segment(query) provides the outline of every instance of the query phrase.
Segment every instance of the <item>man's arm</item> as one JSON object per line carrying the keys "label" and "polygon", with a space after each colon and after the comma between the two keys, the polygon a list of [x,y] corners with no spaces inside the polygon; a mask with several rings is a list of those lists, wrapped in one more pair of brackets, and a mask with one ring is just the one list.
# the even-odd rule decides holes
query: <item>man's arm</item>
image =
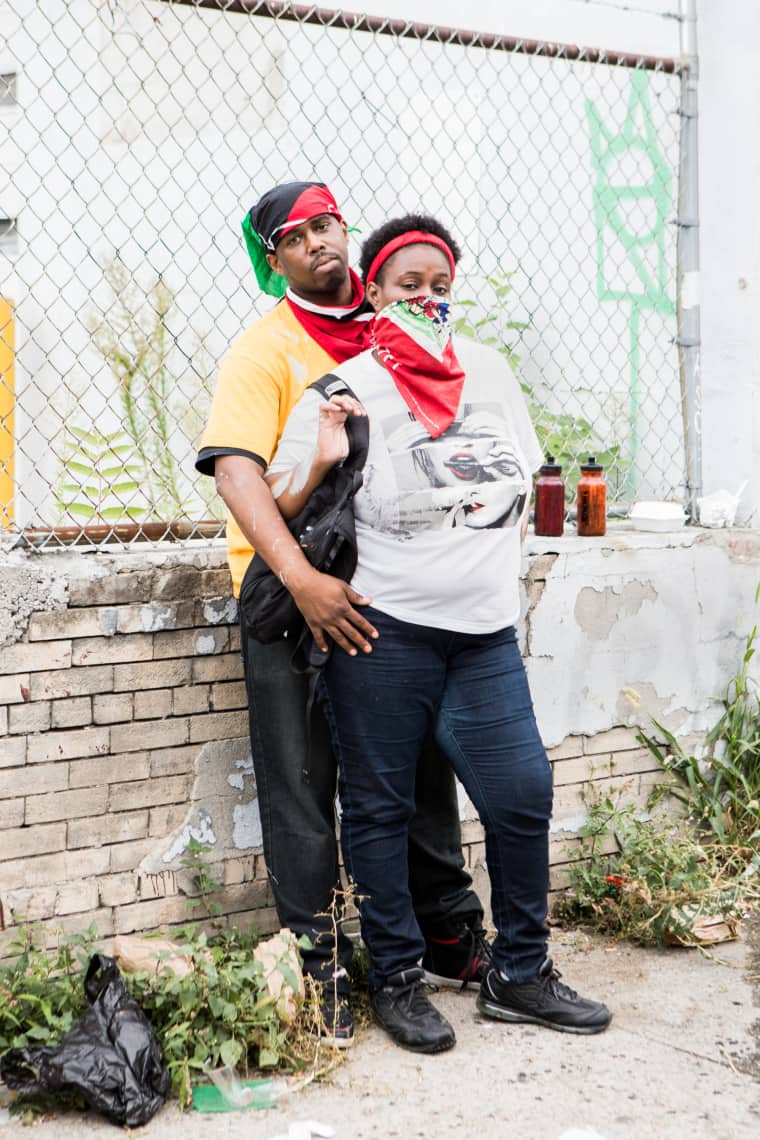
{"label": "man's arm", "polygon": [[217,491],[236,520],[243,534],[288,589],[310,628],[319,649],[327,651],[327,635],[350,655],[356,655],[357,649],[371,653],[370,638],[377,638],[377,632],[354,606],[369,604],[371,600],[358,594],[344,581],[315,570],[288,529],[263,478],[263,467],[251,458],[239,455],[224,455],[215,457],[215,478]]}

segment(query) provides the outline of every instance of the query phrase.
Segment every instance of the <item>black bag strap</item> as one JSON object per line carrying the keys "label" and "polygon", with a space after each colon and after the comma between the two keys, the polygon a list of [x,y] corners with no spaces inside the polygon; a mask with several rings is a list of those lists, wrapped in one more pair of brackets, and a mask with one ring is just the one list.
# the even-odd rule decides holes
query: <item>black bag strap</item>
{"label": "black bag strap", "polygon": [[[305,675],[308,680],[306,711],[307,756],[303,775],[306,782],[310,778],[312,745],[317,698],[317,687],[322,668],[326,663],[333,648],[330,644],[326,653],[318,649],[308,628],[305,624],[291,659],[291,668],[294,672]],[[345,424],[349,445],[349,453],[342,465],[343,471],[361,473],[366,461],[369,447],[369,420],[367,416],[348,415]],[[341,391],[354,398],[359,399],[347,382],[333,373],[329,373],[307,386],[320,393],[325,400]],[[352,496],[361,485],[361,478],[355,480]]]}
{"label": "black bag strap", "polygon": [[[320,669],[326,662],[332,650],[330,645],[326,653],[318,649],[307,626],[303,627],[291,659],[291,670],[310,677],[307,720],[310,720],[316,682]],[[367,416],[349,415],[345,421],[349,444],[349,454],[342,464],[343,471],[361,472],[365,464],[369,447],[369,420]],[[333,373],[328,373],[307,386],[317,391],[326,400],[338,392],[344,392],[354,399],[359,399],[349,384],[342,378]],[[361,480],[355,480],[352,496],[361,485]]]}

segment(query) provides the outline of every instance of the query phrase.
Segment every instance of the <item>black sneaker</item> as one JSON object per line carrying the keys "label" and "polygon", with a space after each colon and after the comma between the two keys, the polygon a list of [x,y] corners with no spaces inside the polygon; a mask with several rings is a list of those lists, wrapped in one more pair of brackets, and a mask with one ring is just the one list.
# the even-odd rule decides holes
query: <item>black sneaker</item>
{"label": "black sneaker", "polygon": [[456,1041],[454,1030],[430,1002],[424,991],[424,971],[417,966],[398,973],[389,978],[384,986],[370,995],[370,1000],[378,1021],[398,1044],[413,1051],[424,1053],[437,1053],[453,1047]]}
{"label": "black sneaker", "polygon": [[492,948],[481,925],[473,928],[465,924],[455,937],[446,939],[426,937],[426,948],[422,961],[426,981],[439,986],[478,989],[492,965]]}
{"label": "black sneaker", "polygon": [[334,1048],[348,1048],[354,1043],[354,1021],[350,1006],[348,994],[344,988],[338,989],[333,981],[323,982],[319,1003],[319,1014],[315,1015],[310,1036],[314,1039]]}
{"label": "black sneaker", "polygon": [[612,1015],[604,1004],[579,996],[575,991],[559,981],[560,975],[548,957],[535,980],[524,983],[515,983],[504,979],[495,968],[490,969],[482,985],[477,1001],[478,1010],[485,1016],[506,1021],[537,1024],[563,1032],[579,1034],[593,1034],[603,1031],[609,1025]]}

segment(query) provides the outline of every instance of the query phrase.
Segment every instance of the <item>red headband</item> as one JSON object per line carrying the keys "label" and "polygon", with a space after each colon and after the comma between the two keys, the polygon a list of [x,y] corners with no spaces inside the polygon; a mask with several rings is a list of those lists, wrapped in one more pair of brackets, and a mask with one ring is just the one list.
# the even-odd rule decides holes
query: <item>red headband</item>
{"label": "red headband", "polygon": [[450,263],[452,282],[455,275],[455,261],[451,250],[447,243],[435,234],[416,230],[411,230],[391,240],[377,253],[369,268],[366,279],[366,284],[373,282],[378,272],[387,259],[399,249],[412,244],[431,244],[441,249],[446,255]]}

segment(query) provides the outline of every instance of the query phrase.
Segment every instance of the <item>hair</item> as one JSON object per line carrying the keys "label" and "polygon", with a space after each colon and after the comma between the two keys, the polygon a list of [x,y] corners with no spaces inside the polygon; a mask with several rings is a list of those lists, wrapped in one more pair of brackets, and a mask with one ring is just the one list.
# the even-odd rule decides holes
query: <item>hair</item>
{"label": "hair", "polygon": [[[430,233],[444,241],[451,251],[455,265],[460,261],[461,249],[447,228],[440,222],[431,216],[419,214],[409,214],[399,218],[389,220],[371,233],[362,246],[359,266],[362,279],[365,283],[371,265],[378,253],[393,239],[411,231],[418,230]],[[380,282],[384,271],[383,265],[375,278]]]}

